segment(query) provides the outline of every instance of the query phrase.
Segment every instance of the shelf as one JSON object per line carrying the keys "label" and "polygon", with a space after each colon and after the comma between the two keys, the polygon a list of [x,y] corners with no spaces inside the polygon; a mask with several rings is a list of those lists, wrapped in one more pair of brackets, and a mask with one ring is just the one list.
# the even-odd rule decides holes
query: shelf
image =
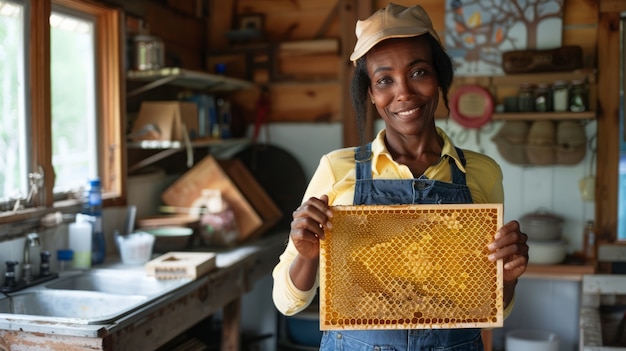
{"label": "shelf", "polygon": [[595,274],[595,268],[593,265],[585,264],[569,264],[547,265],[537,265],[529,264],[525,272],[520,278],[552,279],[553,280],[565,280],[578,281],[582,280],[582,276],[588,274]]}
{"label": "shelf", "polygon": [[221,149],[245,145],[251,142],[247,139],[243,138],[238,138],[234,139],[211,139],[191,141],[188,145],[181,141],[146,140],[137,142],[127,142],[127,149],[154,150],[158,152],[128,167],[128,172],[131,173],[181,151],[187,151],[187,165],[190,169],[193,165],[193,149],[198,148],[204,148]]}
{"label": "shelf", "polygon": [[[173,141],[151,140],[142,140],[144,141],[132,142],[128,142],[126,147],[136,149],[183,149],[186,144],[182,141]],[[207,139],[191,141],[190,145],[194,148],[201,147],[227,147],[249,143],[249,140],[244,138],[234,138],[232,139]]]}
{"label": "shelf", "polygon": [[507,121],[518,120],[588,120],[596,118],[596,113],[593,111],[586,111],[584,112],[544,112],[546,113],[539,112],[517,113],[494,113],[492,117],[493,120],[503,120]]}
{"label": "shelf", "polygon": [[173,68],[165,68],[157,70],[127,71],[127,79],[132,81],[147,82],[145,85],[127,93],[127,97],[135,96],[154,88],[167,84],[182,87],[197,89],[204,89],[216,92],[228,92],[251,88],[255,85],[247,81],[225,76],[190,70],[175,67]]}

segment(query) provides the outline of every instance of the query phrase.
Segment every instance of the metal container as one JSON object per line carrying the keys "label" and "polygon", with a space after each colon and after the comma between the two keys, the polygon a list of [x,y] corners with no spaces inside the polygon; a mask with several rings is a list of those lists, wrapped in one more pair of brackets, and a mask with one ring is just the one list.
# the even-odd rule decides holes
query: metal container
{"label": "metal container", "polygon": [[164,67],[165,55],[164,45],[161,39],[157,37],[148,35],[138,35],[134,37],[134,47],[135,57],[134,68],[137,70],[156,70]]}
{"label": "metal container", "polygon": [[536,211],[538,212],[526,214],[520,219],[520,223],[522,231],[527,234],[530,240],[557,240],[561,238],[561,234],[563,219],[556,215],[543,211]]}

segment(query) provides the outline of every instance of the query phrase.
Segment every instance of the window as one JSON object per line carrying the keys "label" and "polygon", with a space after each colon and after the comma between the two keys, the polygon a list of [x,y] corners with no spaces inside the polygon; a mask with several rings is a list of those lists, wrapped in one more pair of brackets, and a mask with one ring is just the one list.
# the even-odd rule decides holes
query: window
{"label": "window", "polygon": [[51,82],[52,162],[55,172],[54,193],[76,190],[90,178],[98,175],[97,128],[97,117],[95,109],[95,51],[94,20],[90,18],[83,18],[54,9],[50,17],[51,37]]}
{"label": "window", "polygon": [[27,177],[22,176],[27,173],[27,152],[25,106],[25,83],[24,50],[25,46],[24,35],[24,8],[21,4],[5,1],[0,1],[0,62],[3,62],[0,66],[0,150],[4,150],[0,154],[0,181],[0,199],[6,199],[22,197],[27,193]]}
{"label": "window", "polygon": [[[0,0],[0,78],[0,146],[3,150],[0,157],[0,224],[31,217],[49,211],[77,204],[73,195],[92,176],[99,176],[102,181],[105,200],[109,204],[123,195],[123,129],[122,112],[123,77],[122,10],[113,8],[90,1],[76,0]],[[24,208],[14,212],[17,196]],[[34,193],[32,184],[40,187]]]}

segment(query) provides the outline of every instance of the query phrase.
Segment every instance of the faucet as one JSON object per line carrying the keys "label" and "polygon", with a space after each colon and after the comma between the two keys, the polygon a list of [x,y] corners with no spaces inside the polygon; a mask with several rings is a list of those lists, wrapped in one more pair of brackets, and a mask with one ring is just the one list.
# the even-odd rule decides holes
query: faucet
{"label": "faucet", "polygon": [[26,282],[30,282],[33,280],[31,263],[30,260],[30,248],[39,247],[40,245],[39,237],[37,233],[29,233],[26,237],[24,248],[24,258],[22,268],[22,279]]}

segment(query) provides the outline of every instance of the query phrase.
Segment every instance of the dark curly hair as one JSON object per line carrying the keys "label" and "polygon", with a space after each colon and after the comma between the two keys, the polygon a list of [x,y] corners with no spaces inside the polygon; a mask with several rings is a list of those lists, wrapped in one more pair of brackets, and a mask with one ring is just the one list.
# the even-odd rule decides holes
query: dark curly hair
{"label": "dark curly hair", "polygon": [[[365,122],[367,113],[368,99],[368,89],[371,84],[370,78],[367,73],[366,60],[366,55],[364,55],[356,61],[355,71],[352,79],[350,89],[353,108],[355,109],[356,121],[359,132],[361,144],[365,144]],[[449,113],[449,106],[448,93],[453,81],[454,69],[453,63],[451,59],[436,39],[430,35],[424,35],[431,48],[433,59],[434,68],[437,75],[438,83],[441,88],[444,104]]]}

